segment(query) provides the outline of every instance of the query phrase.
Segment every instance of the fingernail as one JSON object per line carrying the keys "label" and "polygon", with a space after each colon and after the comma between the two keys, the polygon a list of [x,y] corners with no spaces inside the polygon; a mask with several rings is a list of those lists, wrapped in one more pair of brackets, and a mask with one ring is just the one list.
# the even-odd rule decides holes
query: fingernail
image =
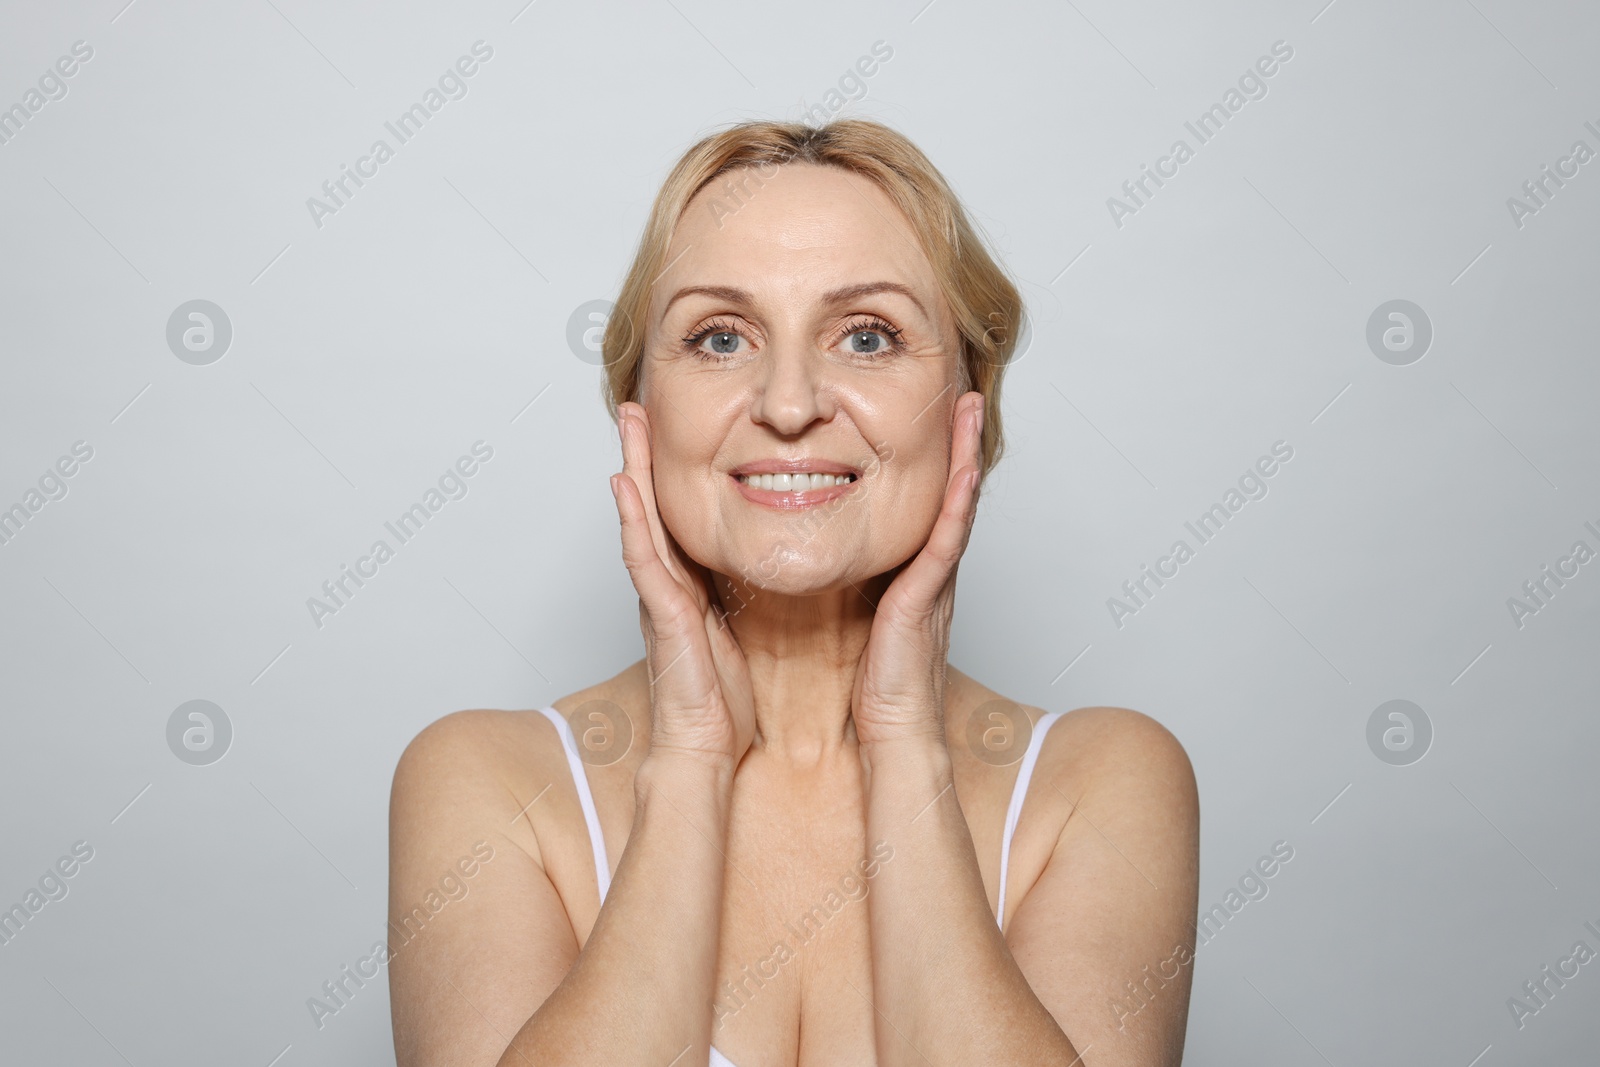
{"label": "fingernail", "polygon": [[619,493],[617,479],[617,475],[614,474],[607,480],[615,500],[619,497]]}

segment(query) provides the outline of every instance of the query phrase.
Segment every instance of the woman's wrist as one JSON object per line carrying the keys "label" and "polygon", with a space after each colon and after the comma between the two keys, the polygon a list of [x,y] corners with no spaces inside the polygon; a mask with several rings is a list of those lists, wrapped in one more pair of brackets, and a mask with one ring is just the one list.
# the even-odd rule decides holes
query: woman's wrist
{"label": "woman's wrist", "polygon": [[701,794],[726,799],[731,793],[735,761],[726,755],[693,750],[653,746],[641,762],[634,778],[636,800],[641,801],[653,790],[665,790],[672,796]]}
{"label": "woman's wrist", "polygon": [[874,774],[891,776],[908,774],[919,778],[946,775],[951,772],[952,758],[943,734],[929,731],[925,733],[909,734],[862,743],[859,748],[862,765],[869,782]]}

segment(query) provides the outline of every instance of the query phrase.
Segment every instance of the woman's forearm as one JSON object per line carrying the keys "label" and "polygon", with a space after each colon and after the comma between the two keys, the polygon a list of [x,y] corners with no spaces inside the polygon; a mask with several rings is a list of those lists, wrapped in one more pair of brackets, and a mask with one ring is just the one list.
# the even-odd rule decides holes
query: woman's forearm
{"label": "woman's forearm", "polygon": [[712,988],[717,958],[732,769],[686,756],[648,755],[635,775],[636,810],[628,841],[590,937],[564,979],[520,1029],[498,1062],[498,1067],[517,1067],[612,1063],[675,1064],[705,1063],[710,1045]]}
{"label": "woman's forearm", "polygon": [[941,740],[900,740],[862,750],[868,777],[868,839],[892,843],[896,862],[879,873],[869,899],[879,1063],[887,1065],[1072,1063],[1079,1054],[1032,991],[1007,949],[988,904],[969,831],[955,794],[950,754]]}

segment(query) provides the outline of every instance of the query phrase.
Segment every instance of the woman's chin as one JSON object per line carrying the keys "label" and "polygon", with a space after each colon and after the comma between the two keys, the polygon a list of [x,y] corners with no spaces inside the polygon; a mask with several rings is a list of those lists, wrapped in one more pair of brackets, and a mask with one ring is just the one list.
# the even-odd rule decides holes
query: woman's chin
{"label": "woman's chin", "polygon": [[736,592],[741,593],[748,599],[753,592],[793,597],[814,596],[862,586],[877,573],[859,562],[801,558],[777,559],[767,556],[730,558],[726,567],[711,567],[726,576]]}

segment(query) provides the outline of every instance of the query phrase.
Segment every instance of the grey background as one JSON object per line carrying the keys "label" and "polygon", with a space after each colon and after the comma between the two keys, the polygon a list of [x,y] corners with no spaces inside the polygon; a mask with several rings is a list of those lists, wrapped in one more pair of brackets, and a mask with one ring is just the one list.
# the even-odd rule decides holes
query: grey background
{"label": "grey background", "polygon": [[[1197,957],[1186,1063],[1567,1065],[1595,1058],[1600,964],[1591,963],[1519,1030],[1506,1001],[1600,923],[1595,711],[1600,562],[1591,562],[1519,629],[1506,601],[1600,522],[1594,324],[1600,161],[1591,162],[1519,228],[1506,201],[1600,123],[1600,13],[1577,2],[1111,4],[829,3],[756,10],[729,2],[387,4],[112,2],[7,6],[0,38],[0,107],[13,104],[79,39],[95,54],[0,152],[0,506],[11,507],[79,439],[95,454],[0,552],[5,742],[0,745],[0,906],[10,907],[79,839],[96,854],[0,953],[0,1058],[21,1064],[390,1064],[387,992],[380,977],[317,1030],[305,1001],[384,934],[388,783],[399,752],[422,726],[459,707],[535,707],[612,674],[642,653],[605,478],[620,465],[595,368],[565,342],[572,310],[615,294],[660,179],[697,137],[744,117],[800,118],[879,39],[895,50],[845,112],[883,119],[912,137],[942,169],[1024,285],[1035,336],[1005,384],[1009,456],[992,478],[962,571],[953,661],[1014,698],[1051,709],[1115,703],[1155,715],[1188,747],[1203,793],[1202,909],[1282,839],[1296,855]],[[319,629],[305,605],[480,438],[495,454],[428,526]],[[1106,603],[1280,439],[1295,456],[1137,615],[1115,626]],[[314,225],[305,204],[481,38],[494,56],[335,216]],[[164,340],[172,310],[194,298],[216,302],[232,321],[232,347],[207,367],[180,361]],[[1436,334],[1422,360],[1394,367],[1367,348],[1368,315],[1393,298],[1420,304]],[[1435,735],[1422,761],[1394,767],[1368,750],[1368,716],[1400,697],[1425,709]],[[167,748],[168,716],[196,698],[224,708],[234,735],[222,760],[192,767]],[[1295,53],[1207,145],[1184,130],[1279,39]],[[1120,228],[1105,203],[1182,136],[1197,153]]]}

